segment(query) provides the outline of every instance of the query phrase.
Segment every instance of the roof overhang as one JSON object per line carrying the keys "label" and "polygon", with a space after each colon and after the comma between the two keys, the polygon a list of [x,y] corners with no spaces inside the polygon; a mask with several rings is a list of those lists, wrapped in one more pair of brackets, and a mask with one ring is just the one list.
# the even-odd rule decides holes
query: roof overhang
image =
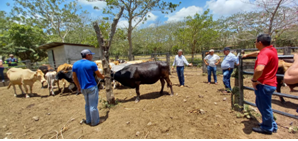
{"label": "roof overhang", "polygon": [[67,45],[71,45],[85,47],[95,47],[90,45],[84,44],[80,44],[70,43],[56,42],[52,42],[50,43],[49,43],[42,45],[37,48],[42,49],[47,49],[54,48],[58,46]]}

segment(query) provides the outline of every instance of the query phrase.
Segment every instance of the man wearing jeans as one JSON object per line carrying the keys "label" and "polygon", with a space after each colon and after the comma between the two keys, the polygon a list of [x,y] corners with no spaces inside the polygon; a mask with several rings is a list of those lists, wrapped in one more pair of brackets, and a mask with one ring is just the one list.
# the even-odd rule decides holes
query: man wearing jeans
{"label": "man wearing jeans", "polygon": [[278,69],[278,57],[277,50],[271,45],[271,37],[267,34],[262,34],[257,37],[255,44],[256,48],[261,51],[257,54],[257,59],[255,62],[254,75],[252,80],[252,84],[255,90],[256,98],[256,104],[262,116],[262,123],[258,125],[260,126],[252,129],[252,130],[259,133],[268,134],[272,134],[272,132],[277,132],[278,127],[273,117],[273,112],[271,106],[271,100],[273,92],[276,90],[277,82],[276,73]]}
{"label": "man wearing jeans", "polygon": [[208,77],[208,84],[210,84],[211,80],[211,73],[213,73],[214,81],[215,84],[219,84],[217,83],[216,68],[217,70],[216,65],[218,65],[220,61],[220,57],[218,55],[214,54],[214,50],[212,48],[209,52],[209,53],[204,59],[205,64],[207,65]]}
{"label": "man wearing jeans", "polygon": [[239,65],[239,61],[237,57],[233,54],[230,52],[230,48],[226,47],[225,47],[223,51],[226,56],[224,58],[222,64],[221,62],[221,66],[223,73],[223,82],[225,86],[226,90],[222,92],[225,94],[230,93],[231,91],[230,78],[233,71],[234,66],[235,62],[238,66]]}
{"label": "man wearing jeans", "polygon": [[182,55],[183,53],[181,49],[179,50],[178,51],[178,55],[176,55],[173,63],[172,70],[174,70],[174,66],[176,65],[176,68],[180,84],[180,87],[184,87],[184,63],[188,66],[192,66],[192,63],[188,63],[188,62],[184,56]]}
{"label": "man wearing jeans", "polygon": [[79,92],[80,90],[83,94],[85,99],[85,108],[86,118],[85,122],[86,124],[90,124],[92,126],[98,125],[100,121],[98,107],[97,109],[98,103],[98,89],[97,84],[94,77],[94,72],[99,78],[104,79],[104,77],[99,71],[96,64],[95,63],[91,61],[93,57],[94,52],[93,54],[89,49],[84,49],[81,53],[82,59],[74,63],[73,68],[73,78],[76,85],[78,89]]}

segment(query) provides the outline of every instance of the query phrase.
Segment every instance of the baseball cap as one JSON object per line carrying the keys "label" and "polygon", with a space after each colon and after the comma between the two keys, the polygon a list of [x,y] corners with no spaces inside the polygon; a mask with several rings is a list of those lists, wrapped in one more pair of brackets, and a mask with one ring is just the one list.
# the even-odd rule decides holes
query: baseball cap
{"label": "baseball cap", "polygon": [[212,49],[210,49],[209,52],[214,52],[214,50]]}
{"label": "baseball cap", "polygon": [[229,50],[230,52],[230,48],[229,47],[225,47],[223,51],[225,51]]}
{"label": "baseball cap", "polygon": [[91,50],[87,49],[85,49],[81,51],[81,54],[84,55],[92,54],[92,55],[96,53],[92,53]]}
{"label": "baseball cap", "polygon": [[9,55],[10,57],[15,55],[12,54]]}

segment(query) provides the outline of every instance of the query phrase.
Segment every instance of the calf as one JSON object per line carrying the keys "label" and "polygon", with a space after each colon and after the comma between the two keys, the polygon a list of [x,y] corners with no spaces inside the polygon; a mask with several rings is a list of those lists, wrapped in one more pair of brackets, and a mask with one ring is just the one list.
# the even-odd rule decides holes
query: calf
{"label": "calf", "polygon": [[48,84],[49,94],[49,95],[53,95],[54,97],[55,94],[53,90],[54,82],[55,84],[56,82],[59,89],[59,84],[57,79],[56,78],[56,74],[58,74],[54,71],[52,72],[47,72],[45,76],[46,79]]}
{"label": "calf", "polygon": [[137,102],[135,103],[139,102],[140,98],[139,86],[142,84],[153,84],[160,80],[162,88],[161,87],[160,94],[164,93],[163,92],[164,87],[165,79],[169,88],[170,86],[171,91],[171,95],[173,95],[172,83],[169,78],[169,65],[165,62],[157,61],[155,62],[149,62],[129,65],[120,70],[113,74],[112,75],[116,81],[120,82],[122,85],[127,86],[132,88],[136,88],[136,92],[137,96],[135,101]]}
{"label": "calf", "polygon": [[[57,68],[57,72],[64,71],[62,72],[66,72],[72,70],[72,65],[70,64],[65,63],[61,65]],[[61,93],[63,93],[66,85],[65,79],[60,79],[62,82],[63,87],[61,91]],[[57,88],[60,90],[60,87]]]}
{"label": "calf", "polygon": [[28,93],[27,85],[29,85],[30,90],[30,94],[32,94],[32,88],[34,83],[38,80],[42,82],[44,82],[45,81],[43,75],[43,73],[39,70],[38,70],[35,72],[28,69],[16,68],[12,68],[7,71],[7,77],[8,77],[10,82],[8,88],[9,89],[11,85],[13,86],[14,90],[14,96],[17,96],[16,91],[15,85],[19,85],[20,90],[21,89],[23,95],[24,93],[23,91],[21,86],[22,84],[25,89],[26,93],[26,98],[29,98],[30,96]]}
{"label": "calf", "polygon": [[[56,76],[57,81],[58,80],[60,80],[64,79],[70,83],[69,87],[68,88],[73,94],[73,91],[71,90],[75,87],[76,89],[76,85],[75,85],[72,77],[73,75],[73,71],[71,70],[67,70],[69,71],[59,71]],[[79,93],[78,88],[76,94],[78,95]],[[74,87],[73,86],[74,84]]]}
{"label": "calf", "polygon": [[[43,71],[44,76],[43,74],[44,79],[46,76],[45,76],[47,72],[51,72],[56,70],[55,69],[51,67],[51,66],[47,64],[44,64],[38,68],[42,73]],[[41,88],[44,88],[44,82],[42,82],[41,85],[42,85]]]}

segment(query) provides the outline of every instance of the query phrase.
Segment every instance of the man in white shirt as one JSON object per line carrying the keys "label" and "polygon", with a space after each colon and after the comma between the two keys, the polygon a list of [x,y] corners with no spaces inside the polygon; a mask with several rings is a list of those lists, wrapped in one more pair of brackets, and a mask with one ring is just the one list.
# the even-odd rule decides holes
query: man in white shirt
{"label": "man in white shirt", "polygon": [[209,53],[204,59],[205,64],[207,65],[208,77],[208,84],[210,84],[211,80],[211,72],[213,73],[214,81],[216,85],[218,84],[217,80],[216,71],[217,70],[216,65],[218,65],[220,62],[220,57],[218,55],[214,54],[214,50],[212,48],[209,52]]}
{"label": "man in white shirt", "polygon": [[173,63],[172,70],[174,70],[174,66],[176,65],[176,68],[180,84],[180,87],[184,87],[184,63],[188,66],[192,66],[192,63],[188,63],[188,62],[184,56],[181,54],[183,53],[181,49],[179,50],[178,51],[178,55],[176,55]]}

